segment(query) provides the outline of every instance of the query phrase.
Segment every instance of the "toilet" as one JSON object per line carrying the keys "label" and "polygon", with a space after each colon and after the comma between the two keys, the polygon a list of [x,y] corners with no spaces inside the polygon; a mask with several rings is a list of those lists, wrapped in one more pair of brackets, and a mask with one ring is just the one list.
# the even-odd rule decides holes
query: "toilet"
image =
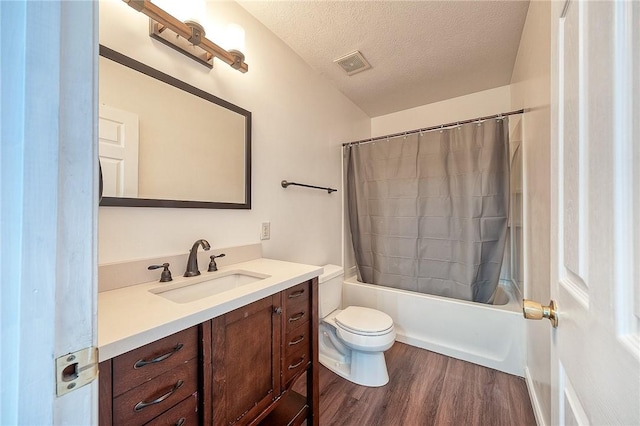
{"label": "toilet", "polygon": [[365,307],[351,306],[340,309],[342,298],[343,268],[335,265],[325,265],[323,274],[319,276],[319,302],[318,306],[320,320],[318,337],[319,341],[319,360],[321,364],[337,374],[354,383],[365,386],[376,387],[385,385],[389,380],[384,354],[393,345],[396,335],[392,318],[383,312]]}

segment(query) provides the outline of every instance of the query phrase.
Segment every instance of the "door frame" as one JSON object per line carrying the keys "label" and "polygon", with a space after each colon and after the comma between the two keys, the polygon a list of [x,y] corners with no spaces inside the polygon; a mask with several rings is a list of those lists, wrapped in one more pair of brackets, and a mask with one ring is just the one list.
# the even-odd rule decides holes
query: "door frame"
{"label": "door frame", "polygon": [[56,396],[56,358],[97,344],[97,226],[98,204],[97,119],[98,2],[38,1],[21,0],[13,2],[0,2],[0,54],[2,58],[0,120],[2,142],[0,148],[0,275],[3,284],[0,290],[2,341],[0,348],[0,371],[2,382],[0,424],[96,424],[98,407],[97,381],[59,397]]}

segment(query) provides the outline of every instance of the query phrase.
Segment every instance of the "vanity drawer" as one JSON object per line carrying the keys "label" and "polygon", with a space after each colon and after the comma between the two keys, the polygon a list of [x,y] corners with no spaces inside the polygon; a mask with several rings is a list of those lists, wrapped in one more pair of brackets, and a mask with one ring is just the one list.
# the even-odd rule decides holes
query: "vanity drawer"
{"label": "vanity drawer", "polygon": [[310,313],[309,284],[307,282],[288,289],[284,292],[284,312],[285,332],[288,333],[296,328],[297,328],[310,319]]}
{"label": "vanity drawer", "polygon": [[199,418],[197,408],[198,399],[197,394],[193,394],[174,407],[165,412],[146,424],[146,426],[197,426],[199,423]]}
{"label": "vanity drawer", "polygon": [[117,396],[157,376],[198,356],[198,334],[197,327],[192,327],[121,355],[113,359],[113,396]]}
{"label": "vanity drawer", "polygon": [[196,392],[198,383],[197,372],[197,359],[187,362],[141,385],[134,388],[115,398],[113,402],[113,424],[118,425],[140,425],[144,424]]}
{"label": "vanity drawer", "polygon": [[285,306],[289,305],[289,304],[298,302],[303,300],[308,302],[309,298],[310,289],[309,282],[305,282],[298,285],[289,288],[283,291],[284,296],[284,300]]}
{"label": "vanity drawer", "polygon": [[308,323],[306,323],[286,334],[284,341],[283,340],[284,345],[285,357],[290,353],[297,352],[303,347],[310,348],[310,328]]}
{"label": "vanity drawer", "polygon": [[285,385],[300,372],[306,369],[310,362],[309,347],[310,346],[306,345],[296,350],[285,354],[283,368],[283,376]]}
{"label": "vanity drawer", "polygon": [[295,376],[301,371],[305,369],[310,362],[311,344],[310,335],[311,337],[310,323],[307,321],[285,335],[283,342],[284,351],[283,358],[283,377],[285,385]]}

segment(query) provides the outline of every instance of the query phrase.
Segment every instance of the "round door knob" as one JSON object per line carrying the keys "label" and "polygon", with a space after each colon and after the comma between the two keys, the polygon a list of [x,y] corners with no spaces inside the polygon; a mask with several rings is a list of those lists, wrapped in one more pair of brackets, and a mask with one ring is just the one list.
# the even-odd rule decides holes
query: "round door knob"
{"label": "round door knob", "polygon": [[540,303],[526,299],[523,299],[523,314],[525,319],[540,320],[544,318],[549,319],[553,327],[557,329],[558,323],[558,319],[557,306],[555,301],[551,300],[548,306],[544,306]]}
{"label": "round door knob", "polygon": [[274,313],[278,314],[278,315],[282,314],[283,310],[282,311],[282,307],[275,307],[274,309]]}

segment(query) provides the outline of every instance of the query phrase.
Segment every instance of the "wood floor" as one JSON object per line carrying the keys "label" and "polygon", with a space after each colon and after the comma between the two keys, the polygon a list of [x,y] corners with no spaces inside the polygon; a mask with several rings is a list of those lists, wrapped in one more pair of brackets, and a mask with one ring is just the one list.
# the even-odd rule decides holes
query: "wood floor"
{"label": "wood floor", "polygon": [[[428,425],[536,425],[525,382],[521,378],[396,342],[392,348],[385,353],[390,380],[386,386],[379,388],[369,388],[356,385],[340,377],[322,366],[320,373],[320,426],[370,426],[405,425],[409,426]],[[303,388],[304,383],[296,383],[296,388]]]}

